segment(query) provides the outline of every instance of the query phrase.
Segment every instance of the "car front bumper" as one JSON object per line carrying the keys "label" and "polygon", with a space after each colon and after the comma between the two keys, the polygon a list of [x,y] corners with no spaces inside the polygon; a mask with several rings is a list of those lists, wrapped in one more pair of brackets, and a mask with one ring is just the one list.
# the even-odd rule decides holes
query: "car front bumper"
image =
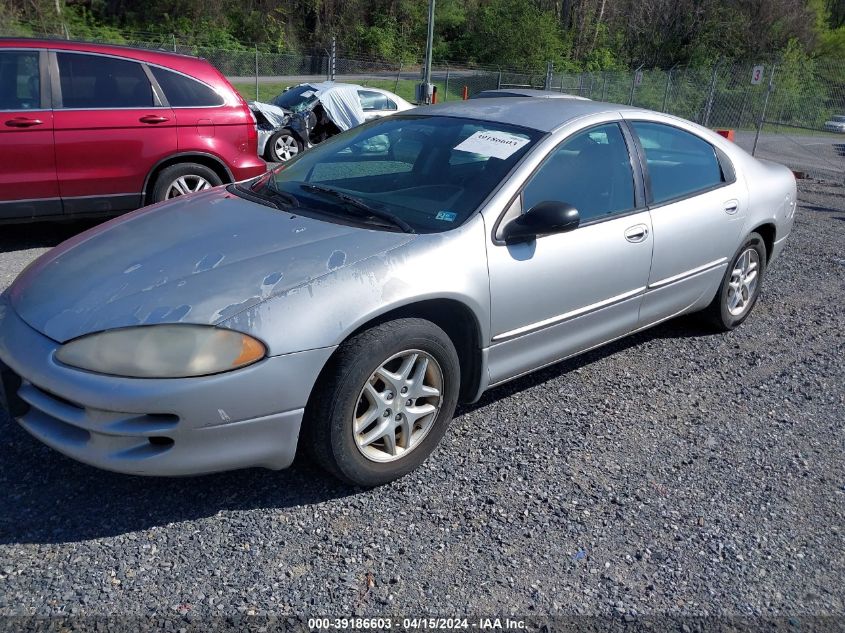
{"label": "car front bumper", "polygon": [[111,471],[141,475],[168,476],[193,475],[255,466],[276,469],[288,467],[294,459],[304,409],[314,383],[334,348],[326,348],[272,357],[240,370],[205,377],[178,379],[137,379],[108,376],[78,370],[56,363],[53,355],[60,345],[34,330],[0,296],[0,376],[4,385],[6,408],[32,436],[73,459]]}
{"label": "car front bumper", "polygon": [[269,139],[277,130],[272,130],[258,129],[258,133],[257,152],[258,156],[264,158],[266,154],[267,143]]}

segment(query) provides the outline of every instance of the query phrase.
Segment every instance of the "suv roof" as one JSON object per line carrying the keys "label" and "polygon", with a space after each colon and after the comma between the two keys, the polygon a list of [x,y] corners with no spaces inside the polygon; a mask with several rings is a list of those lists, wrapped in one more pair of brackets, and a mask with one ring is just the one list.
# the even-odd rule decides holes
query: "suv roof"
{"label": "suv roof", "polygon": [[210,63],[203,58],[161,50],[143,49],[125,45],[106,44],[60,39],[38,38],[0,38],[0,48],[31,48],[93,53],[111,55],[175,69],[195,77],[206,82],[219,82],[219,75]]}

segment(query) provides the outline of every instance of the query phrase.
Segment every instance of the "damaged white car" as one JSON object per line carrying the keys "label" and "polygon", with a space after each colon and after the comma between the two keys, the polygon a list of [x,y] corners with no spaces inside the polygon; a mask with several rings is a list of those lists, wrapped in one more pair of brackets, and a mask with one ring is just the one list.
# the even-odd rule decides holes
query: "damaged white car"
{"label": "damaged white car", "polygon": [[306,149],[334,135],[370,120],[410,109],[414,106],[395,94],[381,89],[334,82],[301,84],[287,89],[269,103],[253,101],[248,104],[257,120],[258,134],[258,154],[271,162],[285,162]]}

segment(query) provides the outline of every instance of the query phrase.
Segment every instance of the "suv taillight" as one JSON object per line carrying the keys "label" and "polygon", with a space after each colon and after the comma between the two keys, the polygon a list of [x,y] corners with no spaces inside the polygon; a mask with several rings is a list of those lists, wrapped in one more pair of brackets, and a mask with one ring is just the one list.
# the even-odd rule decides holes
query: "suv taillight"
{"label": "suv taillight", "polygon": [[247,105],[242,106],[246,112],[248,120],[247,127],[247,153],[257,153],[258,140],[257,125],[254,115]]}

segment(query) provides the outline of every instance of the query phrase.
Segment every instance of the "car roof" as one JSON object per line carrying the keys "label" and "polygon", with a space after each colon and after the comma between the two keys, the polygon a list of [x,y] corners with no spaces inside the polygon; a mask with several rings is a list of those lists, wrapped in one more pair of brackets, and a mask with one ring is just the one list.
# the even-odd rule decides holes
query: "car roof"
{"label": "car roof", "polygon": [[450,116],[510,124],[514,124],[544,132],[549,132],[574,119],[593,114],[638,110],[629,106],[588,100],[568,99],[540,99],[529,97],[504,97],[450,102],[438,105],[418,107],[412,112],[415,115]]}
{"label": "car roof", "polygon": [[496,89],[484,90],[473,97],[474,99],[484,94],[484,98],[494,98],[495,95],[508,96],[513,97],[518,96],[548,98],[562,98],[586,100],[586,98],[568,93],[549,90],[520,88],[510,88],[508,89]]}

